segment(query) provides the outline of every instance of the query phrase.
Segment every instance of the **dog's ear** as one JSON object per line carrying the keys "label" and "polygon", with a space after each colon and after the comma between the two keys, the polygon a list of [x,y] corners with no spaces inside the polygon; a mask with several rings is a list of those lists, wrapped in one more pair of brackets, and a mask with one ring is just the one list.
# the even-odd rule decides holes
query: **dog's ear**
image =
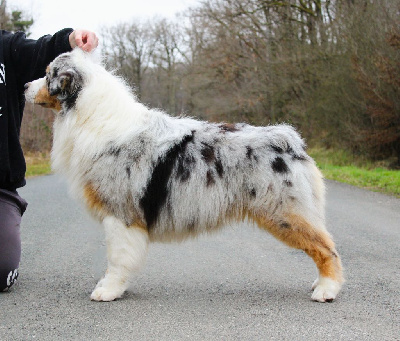
{"label": "dog's ear", "polygon": [[51,96],[53,96],[61,94],[67,95],[74,92],[75,86],[76,88],[76,82],[77,74],[73,69],[69,69],[66,71],[61,73],[54,79],[50,81],[49,88],[49,92]]}

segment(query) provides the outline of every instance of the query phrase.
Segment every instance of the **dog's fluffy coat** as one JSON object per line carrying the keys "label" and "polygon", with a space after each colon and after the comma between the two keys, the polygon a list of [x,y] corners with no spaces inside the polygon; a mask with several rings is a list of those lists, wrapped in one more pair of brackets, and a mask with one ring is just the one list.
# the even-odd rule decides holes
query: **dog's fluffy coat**
{"label": "dog's fluffy coat", "polygon": [[52,165],[55,170],[66,175],[76,196],[83,200],[93,216],[103,223],[106,232],[108,268],[104,277],[97,285],[91,296],[93,300],[108,301],[120,297],[127,288],[131,272],[143,262],[149,241],[181,240],[202,232],[215,230],[228,222],[248,218],[290,246],[303,250],[316,262],[320,277],[314,282],[312,299],[323,302],[333,300],[339,291],[343,280],[340,259],[330,236],[324,226],[324,186],[322,177],[313,160],[306,154],[304,142],[293,128],[287,125],[256,127],[244,124],[209,123],[189,118],[171,117],[160,111],[150,109],[139,102],[122,80],[106,71],[100,63],[93,62],[90,56],[78,50],[60,56],[49,65],[46,77],[30,83],[27,88],[26,97],[28,101],[56,109],[58,113],[55,118]]}

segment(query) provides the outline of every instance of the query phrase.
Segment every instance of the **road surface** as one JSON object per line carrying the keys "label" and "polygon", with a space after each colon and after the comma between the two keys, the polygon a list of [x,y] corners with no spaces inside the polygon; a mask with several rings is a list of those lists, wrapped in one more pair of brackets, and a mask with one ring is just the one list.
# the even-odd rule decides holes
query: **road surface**
{"label": "road surface", "polygon": [[88,297],[105,268],[105,249],[102,229],[90,219],[80,204],[70,198],[65,184],[59,177],[53,175],[31,179],[19,193],[30,202],[22,223],[22,239],[23,249],[19,282],[10,293],[0,294],[0,341],[32,340],[292,340],[400,340],[400,200],[337,183],[328,182],[327,221],[343,260],[347,282],[335,302],[323,304],[310,301],[311,285],[316,276],[313,262],[301,252],[288,248],[263,231],[245,224],[236,225],[220,233],[179,244],[154,244],[150,246],[146,267],[140,272],[123,299],[109,303],[92,302]]}

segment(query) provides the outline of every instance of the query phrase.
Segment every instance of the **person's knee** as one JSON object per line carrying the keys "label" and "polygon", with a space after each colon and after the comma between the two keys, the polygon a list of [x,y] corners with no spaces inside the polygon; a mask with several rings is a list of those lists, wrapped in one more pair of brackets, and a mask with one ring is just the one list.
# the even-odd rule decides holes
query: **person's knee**
{"label": "person's knee", "polygon": [[21,242],[19,237],[19,233],[13,233],[5,234],[4,228],[1,237],[4,237],[7,242],[1,245],[0,256],[0,292],[8,290],[14,284],[17,279],[18,275],[18,271],[21,255]]}
{"label": "person's knee", "polygon": [[8,290],[15,282],[18,276],[18,271],[21,255],[21,247],[20,228],[21,218],[26,208],[27,204],[25,200],[20,197],[16,191],[11,191],[0,189],[0,272],[0,292]]}
{"label": "person's knee", "polygon": [[5,269],[0,269],[0,292],[7,291],[11,288],[16,281],[18,277],[18,269],[9,269],[11,270]]}

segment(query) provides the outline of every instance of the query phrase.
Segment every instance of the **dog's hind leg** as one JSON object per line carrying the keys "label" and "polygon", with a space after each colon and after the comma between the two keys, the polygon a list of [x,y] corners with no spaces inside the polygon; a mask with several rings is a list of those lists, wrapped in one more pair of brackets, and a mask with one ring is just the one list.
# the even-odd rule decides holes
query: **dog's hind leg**
{"label": "dog's hind leg", "polygon": [[123,292],[128,288],[130,278],[133,272],[138,269],[144,262],[148,246],[148,233],[142,228],[134,226],[127,227],[124,223],[115,217],[109,216],[104,219],[103,223],[105,230],[107,249],[107,254],[108,266],[104,278],[100,280],[91,295],[91,299],[97,301],[111,301],[122,296]]}
{"label": "dog's hind leg", "polygon": [[278,239],[282,241],[291,247],[303,250],[307,254],[313,259],[319,272],[319,277],[314,283],[312,289],[314,289],[312,296],[313,300],[321,302],[329,302],[335,299],[341,288],[343,281],[341,261],[331,237],[325,228],[319,228],[314,226],[300,215],[289,215],[278,221],[274,221],[260,217],[254,217],[260,227],[267,230]]}

